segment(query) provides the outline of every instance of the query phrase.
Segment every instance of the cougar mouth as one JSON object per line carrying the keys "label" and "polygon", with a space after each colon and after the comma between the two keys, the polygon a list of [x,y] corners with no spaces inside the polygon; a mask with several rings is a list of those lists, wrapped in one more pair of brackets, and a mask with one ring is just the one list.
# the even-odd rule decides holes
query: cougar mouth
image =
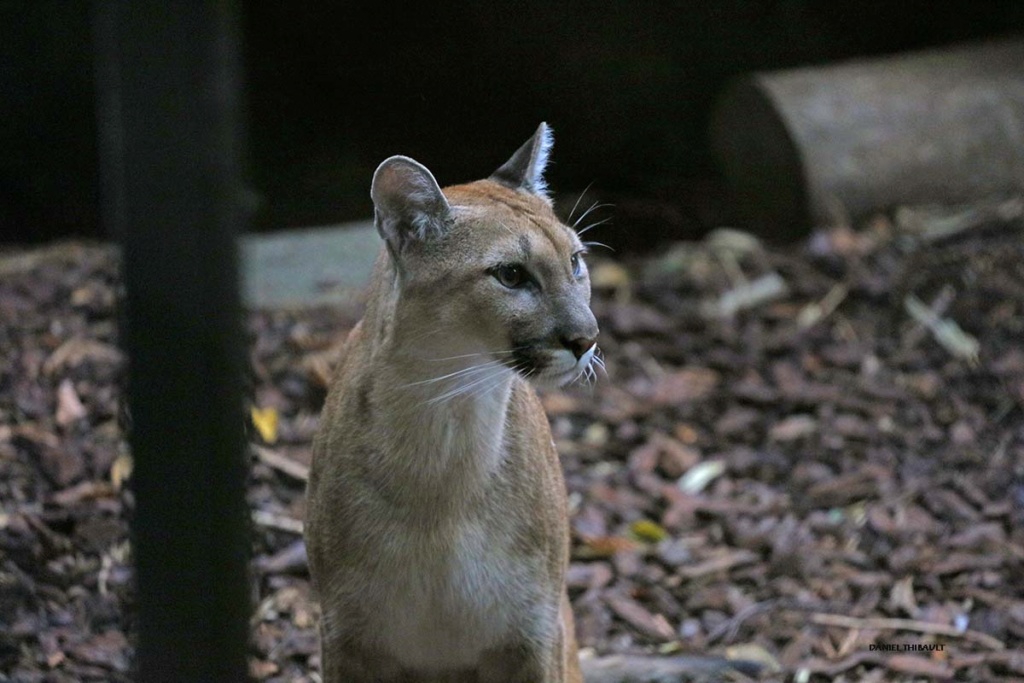
{"label": "cougar mouth", "polygon": [[550,359],[537,342],[524,342],[514,345],[513,352],[509,358],[504,361],[507,366],[526,379],[534,378],[543,374],[550,364]]}
{"label": "cougar mouth", "polygon": [[598,347],[595,343],[577,359],[570,351],[562,348],[544,348],[538,345],[530,344],[520,345],[505,363],[507,367],[515,371],[522,377],[540,386],[549,387],[558,387],[580,378],[592,378],[594,374],[593,365],[601,363],[597,355]]}

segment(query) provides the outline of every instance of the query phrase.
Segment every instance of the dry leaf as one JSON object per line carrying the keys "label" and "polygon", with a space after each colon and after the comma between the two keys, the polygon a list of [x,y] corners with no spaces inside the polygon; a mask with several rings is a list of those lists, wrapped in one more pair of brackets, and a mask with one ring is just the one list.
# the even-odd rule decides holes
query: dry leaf
{"label": "dry leaf", "polygon": [[58,425],[62,426],[66,426],[86,416],[87,412],[78,395],[71,380],[66,377],[60,384],[57,390],[57,408],[55,418]]}
{"label": "dry leaf", "polygon": [[909,617],[916,618],[920,610],[915,598],[913,583],[913,576],[908,576],[894,584],[890,592],[889,600],[892,607],[903,610]]}
{"label": "dry leaf", "polygon": [[118,491],[131,476],[133,469],[133,458],[128,452],[122,452],[115,460],[111,467],[110,474],[111,483]]}
{"label": "dry leaf", "polygon": [[696,444],[699,438],[699,434],[693,426],[685,423],[678,423],[673,429],[673,433],[676,439],[677,439],[684,444],[691,445]]}
{"label": "dry leaf", "polygon": [[927,658],[911,655],[893,655],[886,660],[886,665],[891,671],[918,676],[924,676],[945,679],[952,678],[954,671],[944,663]]}
{"label": "dry leaf", "polygon": [[654,389],[652,400],[659,405],[672,405],[696,401],[705,398],[718,386],[720,379],[719,373],[709,368],[699,367],[686,367],[670,374],[659,380]]}
{"label": "dry leaf", "polygon": [[111,497],[115,494],[115,487],[105,482],[99,481],[84,481],[71,487],[55,492],[49,500],[56,505],[66,507],[85,501]]}
{"label": "dry leaf", "polygon": [[769,432],[769,439],[780,442],[791,442],[814,434],[818,428],[818,424],[816,419],[808,415],[793,415],[786,418],[772,426]]}
{"label": "dry leaf", "polygon": [[698,464],[686,472],[678,481],[678,487],[683,491],[687,493],[694,494],[701,492],[715,479],[722,475],[726,470],[726,466],[724,462],[720,460],[710,460]]}
{"label": "dry leaf", "polygon": [[610,557],[620,552],[633,551],[639,549],[639,544],[635,541],[628,538],[616,536],[601,536],[599,537],[588,537],[583,539],[583,546],[577,554],[582,558],[605,558]]}
{"label": "dry leaf", "polygon": [[271,556],[263,556],[258,559],[257,564],[259,571],[264,574],[283,574],[307,571],[308,563],[307,553],[304,541],[300,539],[293,542]]}
{"label": "dry leaf", "polygon": [[630,526],[630,531],[640,540],[644,542],[655,543],[659,542],[668,538],[669,536],[668,532],[658,524],[650,520],[643,519],[633,522]]}
{"label": "dry leaf", "polygon": [[336,359],[337,353],[333,350],[307,354],[300,363],[301,367],[306,371],[308,376],[314,385],[324,389],[328,388],[333,375],[332,361]]}
{"label": "dry leaf", "polygon": [[591,447],[600,448],[606,445],[609,439],[609,431],[607,426],[601,422],[594,422],[585,429],[580,440],[584,444]]}
{"label": "dry leaf", "polygon": [[659,451],[658,465],[667,477],[675,479],[681,476],[700,461],[701,453],[698,449],[680,442],[670,437],[660,437],[656,441]]}
{"label": "dry leaf", "polygon": [[278,437],[279,414],[274,407],[260,408],[254,407],[251,408],[251,415],[252,423],[259,433],[261,438],[265,443],[272,444],[276,442]]}
{"label": "dry leaf", "polygon": [[576,399],[561,392],[553,392],[543,395],[541,398],[545,411],[550,416],[555,416],[569,414],[579,412],[580,408],[580,402]]}
{"label": "dry leaf", "polygon": [[646,636],[655,640],[668,641],[675,639],[675,632],[663,615],[652,613],[639,603],[628,596],[618,593],[611,592],[604,596],[606,602],[614,613]]}
{"label": "dry leaf", "polygon": [[731,660],[748,661],[755,662],[762,665],[768,673],[777,673],[782,671],[782,667],[776,658],[762,646],[755,643],[747,643],[728,647],[725,652],[727,659]]}
{"label": "dry leaf", "polygon": [[128,641],[122,632],[115,630],[111,630],[100,634],[91,636],[87,640],[70,647],[67,652],[71,658],[83,663],[114,670],[120,672],[125,672],[131,667],[128,658]]}
{"label": "dry leaf", "polygon": [[629,273],[622,265],[607,260],[596,265],[589,271],[591,286],[596,289],[618,289],[630,286],[631,278]]}
{"label": "dry leaf", "polygon": [[270,661],[251,659],[249,662],[249,670],[250,674],[254,679],[261,680],[269,677],[278,673],[280,669],[276,663]]}
{"label": "dry leaf", "polygon": [[88,361],[109,364],[120,364],[124,359],[124,354],[116,347],[94,340],[89,339],[73,338],[65,342],[53,352],[43,365],[44,374],[51,375],[55,374],[67,366],[76,366]]}

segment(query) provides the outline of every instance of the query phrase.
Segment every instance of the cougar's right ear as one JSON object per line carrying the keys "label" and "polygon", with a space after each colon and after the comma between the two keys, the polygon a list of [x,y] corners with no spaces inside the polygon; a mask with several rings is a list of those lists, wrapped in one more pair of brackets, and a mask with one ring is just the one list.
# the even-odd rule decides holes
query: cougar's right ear
{"label": "cougar's right ear", "polygon": [[434,177],[428,169],[413,159],[403,156],[392,156],[381,163],[374,174],[371,189],[371,195],[375,208],[375,225],[382,238],[386,240],[392,253],[397,255],[411,242],[428,240],[442,234],[450,224],[450,207]]}
{"label": "cougar's right ear", "polygon": [[553,142],[553,136],[550,128],[545,122],[541,122],[532,137],[517,150],[510,159],[492,174],[490,179],[512,188],[529,192],[549,201],[548,189],[543,175],[547,166]]}

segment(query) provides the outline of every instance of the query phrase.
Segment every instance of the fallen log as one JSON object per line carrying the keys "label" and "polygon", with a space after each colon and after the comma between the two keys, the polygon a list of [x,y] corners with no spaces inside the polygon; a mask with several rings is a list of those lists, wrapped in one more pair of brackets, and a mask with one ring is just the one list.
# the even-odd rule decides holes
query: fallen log
{"label": "fallen log", "polygon": [[878,59],[752,75],[735,82],[724,94],[714,113],[711,131],[713,150],[735,198],[737,212],[751,228],[766,234],[796,237],[813,225],[858,218],[875,211],[902,205],[953,204],[1024,194],[1024,37],[981,44],[953,47]]}

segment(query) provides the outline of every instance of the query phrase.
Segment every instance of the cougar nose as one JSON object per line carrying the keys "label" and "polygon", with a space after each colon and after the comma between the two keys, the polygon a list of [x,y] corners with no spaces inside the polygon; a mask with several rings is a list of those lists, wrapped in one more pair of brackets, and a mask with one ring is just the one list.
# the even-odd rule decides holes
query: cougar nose
{"label": "cougar nose", "polygon": [[595,343],[595,338],[578,337],[573,339],[562,338],[562,342],[565,347],[572,352],[577,360],[581,358]]}

